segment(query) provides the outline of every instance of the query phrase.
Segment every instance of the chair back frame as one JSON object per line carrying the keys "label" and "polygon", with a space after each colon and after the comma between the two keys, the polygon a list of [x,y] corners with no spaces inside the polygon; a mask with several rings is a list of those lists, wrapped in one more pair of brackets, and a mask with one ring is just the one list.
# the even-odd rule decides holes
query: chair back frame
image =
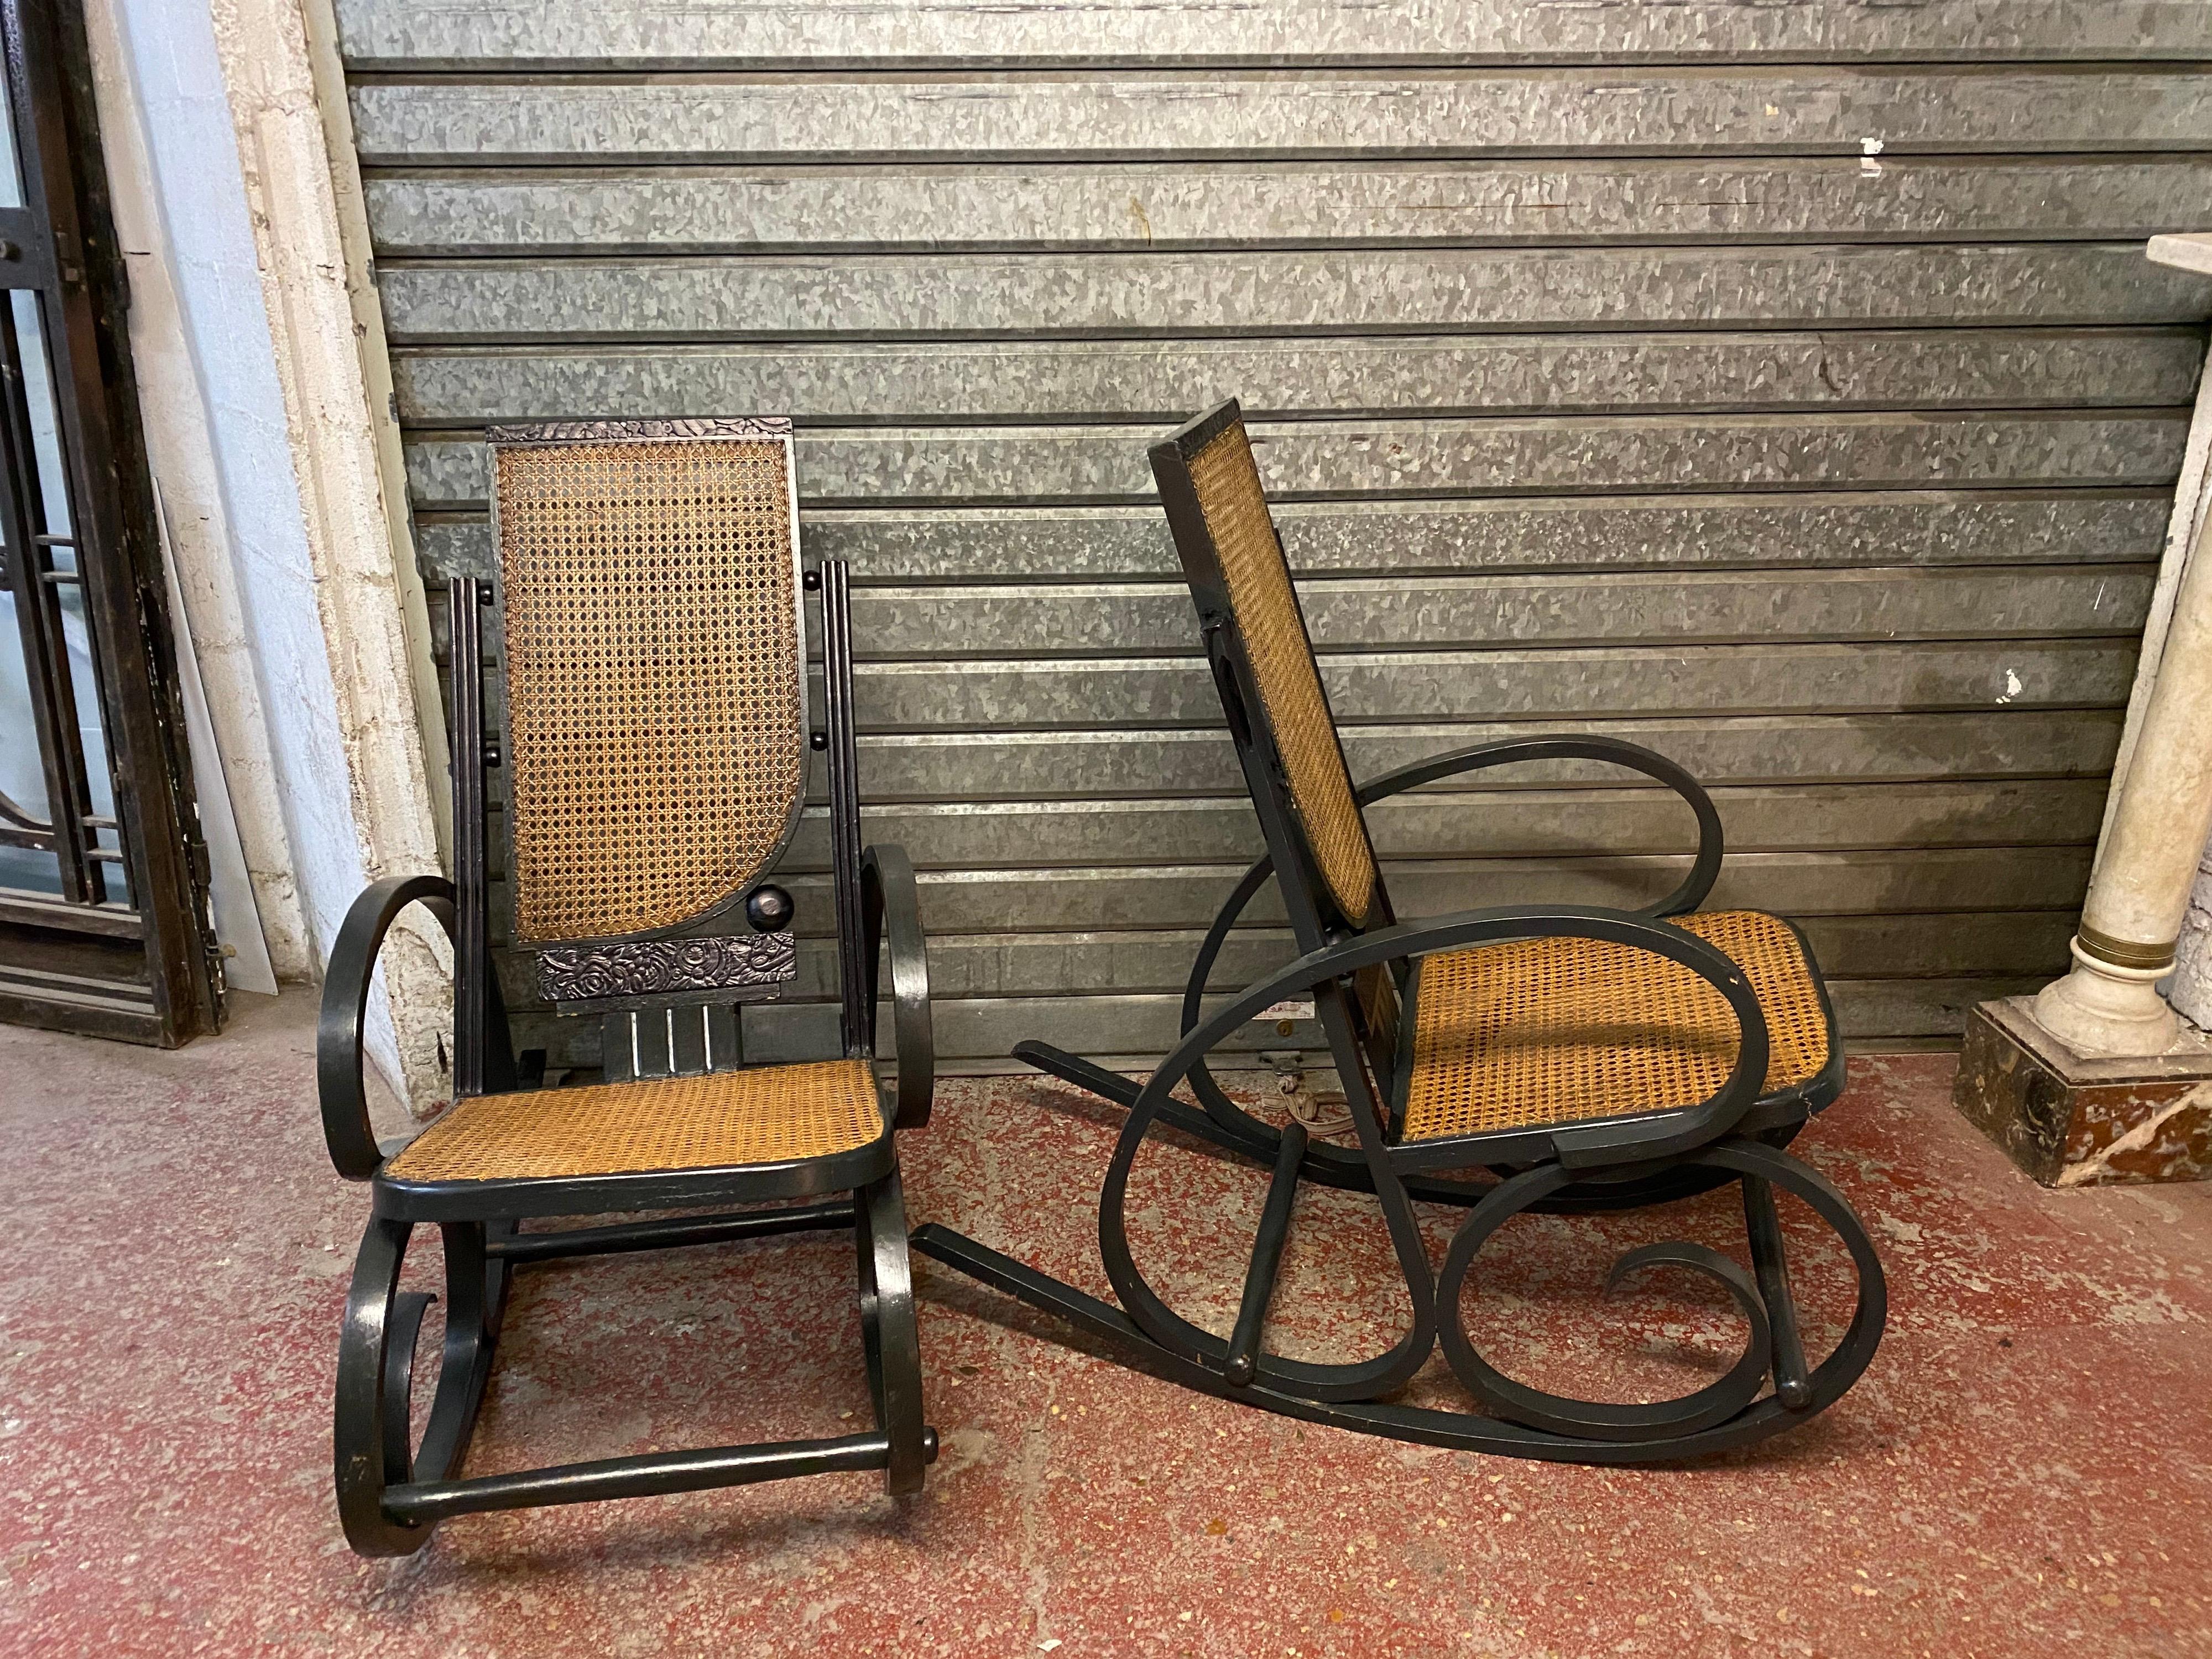
{"label": "chair back frame", "polygon": [[[1299,878],[1284,891],[1301,951],[1375,927],[1390,925],[1394,918],[1381,871],[1361,819],[1358,848],[1374,884],[1365,912],[1350,915],[1336,899],[1293,792],[1283,735],[1274,723],[1243,622],[1191,465],[1218,439],[1242,425],[1242,409],[1232,398],[1200,415],[1154,446],[1149,453],[1164,508],[1198,612],[1208,661],[1223,698],[1235,747],[1279,872],[1295,872]],[[1320,693],[1320,709],[1328,723],[1328,747],[1349,799],[1352,779],[1324,687]],[[1291,584],[1287,599],[1298,643],[1319,672],[1302,605]],[[1274,544],[1277,559],[1283,558],[1279,538]]]}
{"label": "chair back frame", "polygon": [[[791,532],[799,776],[781,835],[748,877],[716,902],[672,924],[568,945],[519,940],[544,957],[556,951],[581,958],[595,991],[556,1005],[560,1013],[605,1013],[610,1036],[663,1010],[670,1015],[670,1073],[744,1063],[733,1003],[776,997],[795,975],[795,939],[783,928],[711,939],[695,931],[762,892],[788,848],[803,812],[811,752],[826,758],[840,1002],[840,1048],[847,1058],[873,1057],[853,691],[849,577],[842,560],[806,569],[799,540],[791,424],[787,419],[562,422],[489,428],[486,437],[495,446],[764,440],[782,444]],[[505,722],[488,720],[484,691],[485,616],[504,595],[500,584],[470,575],[450,578],[452,773],[454,837],[455,1004],[453,1079],[455,1098],[513,1089],[519,1083],[502,995],[493,964],[489,775],[513,753]],[[623,982],[618,950],[658,940],[719,954],[714,983],[686,988]],[[823,726],[808,722],[805,597],[819,592],[823,684]],[[698,1065],[678,1056],[677,1012],[696,1013],[702,1030],[686,1033]],[[610,1056],[608,1077],[657,1074],[658,1067],[617,1065]],[[503,831],[510,872],[515,828],[511,802]],[[497,489],[493,490],[494,538],[497,544]]]}
{"label": "chair back frame", "polygon": [[[1276,726],[1192,465],[1207,447],[1243,423],[1241,406],[1233,398],[1195,417],[1151,448],[1150,458],[1167,520],[1199,614],[1202,641],[1222,702],[1232,743],[1267,845],[1297,951],[1302,954],[1395,923],[1394,908],[1360,809],[1325,687],[1320,688],[1320,712],[1328,723],[1328,744],[1358,829],[1356,853],[1364,857],[1372,887],[1364,914],[1352,917],[1338,901],[1293,790],[1283,738]],[[1316,1008],[1349,1098],[1363,1068],[1373,1074],[1373,1109],[1379,1125],[1388,1125],[1391,1103],[1402,1091],[1401,1029],[1406,975],[1403,963],[1363,970],[1350,997],[1317,993]],[[1304,614],[1262,495],[1260,505],[1284,572],[1291,617],[1318,685],[1319,671]],[[1366,1061],[1364,1069],[1346,1052],[1347,1043]]]}
{"label": "chair back frame", "polygon": [[[790,735],[798,786],[791,790],[779,834],[767,850],[757,856],[750,877],[738,881],[716,901],[667,923],[624,930],[593,930],[574,939],[532,936],[528,942],[537,948],[576,944],[594,949],[676,936],[713,921],[740,905],[786,848],[799,823],[805,792],[807,702],[802,592],[805,583],[799,538],[792,422],[778,416],[689,420],[615,420],[497,425],[486,429],[491,471],[490,530],[495,555],[493,591],[504,629],[511,623],[503,519],[508,508],[500,474],[504,453],[571,448],[692,448],[711,446],[773,447],[781,452],[783,485],[781,529],[788,550],[790,608],[786,637],[796,666]],[[501,725],[501,753],[512,757],[517,749],[512,695]],[[519,830],[511,811],[505,837],[512,870]],[[513,640],[508,640],[501,660],[514,660]]]}

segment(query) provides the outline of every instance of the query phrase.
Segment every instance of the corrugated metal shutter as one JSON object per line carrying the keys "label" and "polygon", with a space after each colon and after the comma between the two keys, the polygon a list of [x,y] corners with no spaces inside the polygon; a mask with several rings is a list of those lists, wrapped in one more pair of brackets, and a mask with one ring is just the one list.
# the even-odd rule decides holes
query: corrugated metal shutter
{"label": "corrugated metal shutter", "polygon": [[[1249,410],[1358,773],[1511,731],[1602,729],[1655,745],[1715,784],[1735,850],[1715,902],[1767,906],[1805,922],[1857,1039],[1953,1034],[1967,1005],[2057,971],[2081,889],[2201,355],[2212,285],[2145,263],[2142,237],[2201,225],[2212,185],[2211,21],[2194,0],[1931,0],[1923,4],[1369,3],[1367,0],[1051,7],[342,0],[339,9],[424,560],[440,571],[483,566],[482,423],[531,417],[793,413],[811,549],[854,562],[871,833],[905,842],[922,872],[945,1051],[986,1061],[1031,1034],[1104,1056],[1160,1053],[1197,933],[1255,845],[1142,454],[1158,430],[1229,392]],[[1407,799],[1376,816],[1401,913],[1535,897],[1625,902],[1662,890],[1691,828],[1669,796],[1571,768]],[[756,1010],[755,1053],[826,1043],[826,1010]],[[801,843],[801,916],[828,930],[819,828]],[[1224,964],[1249,973],[1283,951],[1263,925]]]}

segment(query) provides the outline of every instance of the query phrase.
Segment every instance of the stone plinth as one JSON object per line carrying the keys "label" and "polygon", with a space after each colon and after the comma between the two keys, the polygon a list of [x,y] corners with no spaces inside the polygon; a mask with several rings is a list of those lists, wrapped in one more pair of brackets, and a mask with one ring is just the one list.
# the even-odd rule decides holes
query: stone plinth
{"label": "stone plinth", "polygon": [[2163,1055],[2106,1060],[2081,1055],[2036,1024],[2030,999],[2015,997],[1982,1005],[1970,1014],[1953,1097],[1960,1111],[1992,1139],[2024,1171],[2047,1187],[2189,1181],[2212,1177],[2212,1045],[2192,1035]]}

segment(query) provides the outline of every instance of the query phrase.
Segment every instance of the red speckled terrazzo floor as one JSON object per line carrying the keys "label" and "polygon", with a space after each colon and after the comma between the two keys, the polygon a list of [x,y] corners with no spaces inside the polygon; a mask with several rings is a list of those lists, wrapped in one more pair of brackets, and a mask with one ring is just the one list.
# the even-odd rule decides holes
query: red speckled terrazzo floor
{"label": "red speckled terrazzo floor", "polygon": [[[0,1029],[0,1652],[11,1656],[252,1655],[2193,1655],[2212,1647],[2212,1187],[2042,1192],[1951,1113],[1946,1057],[1861,1061],[1849,1092],[1800,1145],[1865,1213],[1888,1259],[1893,1301],[1889,1337],[1861,1388],[1794,1437],[1696,1468],[1614,1473],[1488,1460],[1317,1430],[1183,1393],[1054,1343],[993,1297],[922,1263],[929,1408],[946,1449],[922,1498],[895,1506],[866,1476],[452,1522],[413,1559],[368,1564],[344,1549],[328,1494],[327,1410],[337,1318],[365,1200],[324,1164],[312,1102],[309,1000],[251,1005],[226,1036],[167,1054]],[[817,1238],[534,1268],[522,1278],[472,1468],[850,1427],[866,1410],[843,1243]],[[1692,1281],[1643,1286],[1601,1313],[1593,1287],[1613,1252],[1661,1231],[1732,1243],[1735,1218],[1717,1198],[1629,1222],[1516,1221],[1493,1242],[1478,1322],[1493,1353],[1533,1380],[1676,1391],[1729,1361],[1734,1318]],[[1010,1079],[947,1086],[933,1127],[906,1145],[909,1207],[1097,1285],[1087,1212],[1110,1131],[1068,1091]],[[1179,1146],[1142,1163],[1131,1200],[1141,1249],[1189,1310],[1224,1316],[1258,1201],[1255,1181]],[[1388,1323],[1356,1201],[1322,1198],[1303,1208],[1284,1301],[1340,1310],[1287,1318],[1285,1334],[1306,1352],[1351,1352]],[[1816,1333],[1845,1295],[1836,1251],[1790,1218]]]}

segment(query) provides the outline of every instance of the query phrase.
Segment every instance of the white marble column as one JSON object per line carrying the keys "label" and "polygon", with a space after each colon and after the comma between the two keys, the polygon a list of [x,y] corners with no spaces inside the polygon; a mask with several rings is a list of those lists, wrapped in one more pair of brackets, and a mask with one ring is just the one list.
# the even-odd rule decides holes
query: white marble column
{"label": "white marble column", "polygon": [[[2071,946],[2075,967],[2036,999],[2035,1017],[2048,1031],[2081,1053],[2106,1057],[2161,1054],[2178,1040],[2179,1020],[2156,985],[2175,971],[2177,947],[2212,823],[2212,555],[2204,545],[2207,455],[2212,449],[2212,416],[2201,392],[2169,538],[2168,565],[2149,625],[2122,756],[2079,931]],[[2150,258],[2212,274],[2212,235],[2154,238]]]}

